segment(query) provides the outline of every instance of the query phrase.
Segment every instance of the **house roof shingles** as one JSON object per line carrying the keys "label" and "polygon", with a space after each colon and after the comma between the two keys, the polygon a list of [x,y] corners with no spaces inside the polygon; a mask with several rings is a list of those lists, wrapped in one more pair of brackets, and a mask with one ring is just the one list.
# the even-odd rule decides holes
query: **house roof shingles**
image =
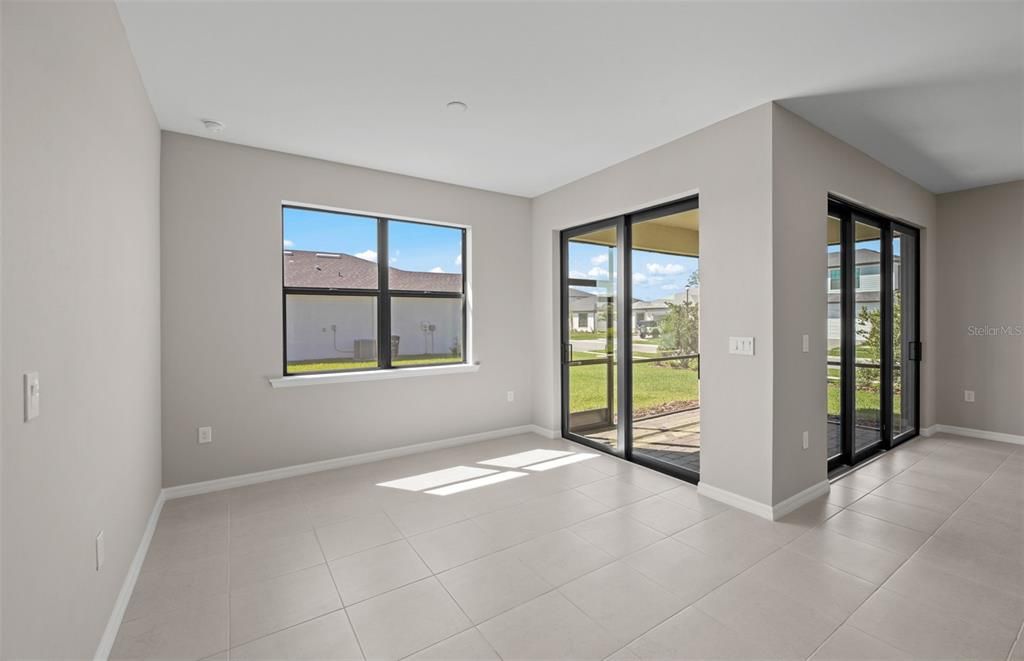
{"label": "house roof shingles", "polygon": [[[347,254],[331,253],[320,253],[311,251],[287,250],[283,252],[284,266],[284,286],[292,288],[339,289],[378,289],[378,263]],[[407,271],[389,267],[389,284],[391,290],[462,293],[462,274],[457,274]]]}

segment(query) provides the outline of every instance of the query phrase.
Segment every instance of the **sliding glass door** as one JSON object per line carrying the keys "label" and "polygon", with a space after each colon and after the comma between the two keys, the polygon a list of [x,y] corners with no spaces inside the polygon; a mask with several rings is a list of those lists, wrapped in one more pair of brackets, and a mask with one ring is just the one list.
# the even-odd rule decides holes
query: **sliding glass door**
{"label": "sliding glass door", "polygon": [[853,205],[834,200],[829,203],[827,235],[828,296],[827,342],[828,468],[851,464],[916,434],[920,348],[918,337],[918,230]]}
{"label": "sliding glass door", "polygon": [[696,197],[564,231],[561,243],[562,291],[562,386],[563,436],[694,482],[699,476],[700,442],[699,351],[699,212]]}

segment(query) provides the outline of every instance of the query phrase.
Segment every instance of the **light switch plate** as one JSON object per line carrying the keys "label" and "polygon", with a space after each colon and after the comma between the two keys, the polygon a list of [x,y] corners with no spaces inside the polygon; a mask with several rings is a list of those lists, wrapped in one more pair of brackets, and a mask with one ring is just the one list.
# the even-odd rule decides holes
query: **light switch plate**
{"label": "light switch plate", "polygon": [[754,355],[754,337],[729,337],[729,354],[752,356]]}
{"label": "light switch plate", "polygon": [[802,352],[807,353],[809,352],[809,335],[805,333],[802,337]]}
{"label": "light switch plate", "polygon": [[40,385],[38,372],[24,373],[24,417],[26,422],[38,417],[40,408]]}
{"label": "light switch plate", "polygon": [[965,402],[975,402],[975,391],[971,390],[964,390],[964,398]]}
{"label": "light switch plate", "polygon": [[212,443],[212,427],[207,426],[198,428],[198,436],[197,440],[199,444],[205,444]]}

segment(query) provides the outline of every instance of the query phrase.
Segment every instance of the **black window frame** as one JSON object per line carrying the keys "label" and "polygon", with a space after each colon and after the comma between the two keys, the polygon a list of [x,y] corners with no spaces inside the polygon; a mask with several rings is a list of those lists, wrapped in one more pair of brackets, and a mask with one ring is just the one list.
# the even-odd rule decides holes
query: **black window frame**
{"label": "black window frame", "polygon": [[[318,375],[347,374],[419,368],[465,365],[469,363],[468,312],[468,289],[469,267],[467,256],[468,228],[449,224],[346,211],[284,202],[281,206],[281,230],[283,247],[285,212],[290,209],[359,217],[374,220],[377,227],[377,260],[378,276],[377,287],[373,289],[347,288],[288,287],[285,283],[285,256],[289,251],[282,248],[281,271],[282,301],[282,375],[286,377]],[[355,296],[376,297],[377,317],[377,366],[334,370],[290,372],[288,358],[287,300],[289,296],[328,296],[351,297]],[[404,290],[392,289],[389,282],[389,226],[391,222],[411,223],[460,231],[461,251],[461,292]],[[427,364],[392,365],[391,303],[393,298],[461,299],[461,360]]]}

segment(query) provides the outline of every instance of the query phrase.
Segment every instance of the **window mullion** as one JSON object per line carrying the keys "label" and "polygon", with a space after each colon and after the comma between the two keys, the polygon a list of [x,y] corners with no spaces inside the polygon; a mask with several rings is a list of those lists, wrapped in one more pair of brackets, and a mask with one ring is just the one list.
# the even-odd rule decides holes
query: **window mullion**
{"label": "window mullion", "polygon": [[391,313],[389,279],[388,221],[378,217],[378,234],[377,238],[378,248],[378,279],[380,294],[378,298],[378,366],[382,369],[392,368],[391,343]]}

